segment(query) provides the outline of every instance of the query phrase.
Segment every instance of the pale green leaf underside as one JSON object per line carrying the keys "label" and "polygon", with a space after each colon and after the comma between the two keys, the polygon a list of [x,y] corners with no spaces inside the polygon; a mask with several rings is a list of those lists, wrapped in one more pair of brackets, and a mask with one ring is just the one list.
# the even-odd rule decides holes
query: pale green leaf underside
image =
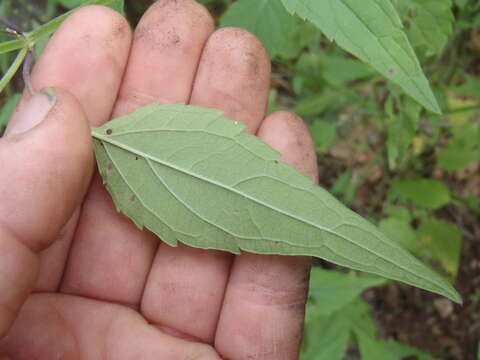
{"label": "pale green leaf underside", "polygon": [[408,94],[428,109],[439,114],[440,109],[416,56],[402,27],[402,23],[390,0],[281,0],[288,11],[312,22],[331,40],[335,41],[343,48],[371,65],[384,76],[396,83]]}
{"label": "pale green leaf underside", "polygon": [[141,228],[146,227],[171,246],[176,246],[179,241],[193,247],[222,250],[237,254],[242,250],[261,254],[302,255],[319,257],[340,265],[381,275],[444,295],[456,301],[461,300],[455,290],[443,279],[377,230],[373,225],[347,208],[322,188],[313,185],[311,180],[286,164],[279,161],[280,155],[257,138],[242,132],[244,126],[221,117],[221,111],[183,105],[165,105],[154,104],[141,108],[127,116],[116,119],[99,128],[93,129],[94,147],[100,171],[119,211],[125,213]]}

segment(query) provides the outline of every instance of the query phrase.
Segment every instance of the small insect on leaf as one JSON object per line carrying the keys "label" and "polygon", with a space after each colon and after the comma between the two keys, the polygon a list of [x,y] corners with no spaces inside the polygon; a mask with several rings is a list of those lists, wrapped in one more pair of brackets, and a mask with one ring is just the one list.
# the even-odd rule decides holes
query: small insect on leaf
{"label": "small insect on leaf", "polygon": [[[350,268],[373,273],[444,295],[459,303],[460,297],[449,283],[381,232],[373,225],[347,208],[325,190],[313,184],[311,180],[280,160],[280,154],[254,136],[242,132],[243,126],[222,117],[220,111],[192,106],[151,104],[123,117],[115,119],[102,127],[93,129],[94,147],[100,172],[117,208],[128,216],[141,228],[146,227],[172,247],[180,242],[197,248],[222,250],[237,254],[242,250],[253,253],[264,254],[315,256]],[[115,166],[108,172],[110,162]]]}

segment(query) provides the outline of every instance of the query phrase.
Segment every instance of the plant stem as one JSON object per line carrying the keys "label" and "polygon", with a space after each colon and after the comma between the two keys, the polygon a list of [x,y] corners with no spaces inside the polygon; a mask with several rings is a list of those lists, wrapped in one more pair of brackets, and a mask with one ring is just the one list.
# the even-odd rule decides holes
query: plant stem
{"label": "plant stem", "polygon": [[20,50],[20,51],[14,61],[9,68],[0,81],[0,93],[10,81],[12,79],[16,72],[19,68],[27,54],[30,50],[26,47],[25,47]]}
{"label": "plant stem", "polygon": [[2,24],[8,29],[6,30],[11,30],[14,34],[18,36],[23,35],[23,31],[21,30],[19,26],[18,26],[14,23],[4,18],[0,18],[0,24]]}

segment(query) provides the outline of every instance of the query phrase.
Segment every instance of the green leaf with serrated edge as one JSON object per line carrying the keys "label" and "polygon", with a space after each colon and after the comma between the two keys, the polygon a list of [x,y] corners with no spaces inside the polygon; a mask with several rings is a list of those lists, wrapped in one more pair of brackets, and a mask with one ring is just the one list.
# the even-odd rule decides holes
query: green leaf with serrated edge
{"label": "green leaf with serrated edge", "polygon": [[428,109],[436,113],[440,113],[440,109],[416,56],[403,29],[402,23],[390,0],[281,0],[288,11],[312,22],[332,41],[336,41],[338,45],[371,65],[384,76],[396,83],[408,94]]}
{"label": "green leaf with serrated edge", "polygon": [[261,39],[263,44],[267,49],[271,57],[281,54],[287,44],[289,35],[296,30],[297,24],[295,20],[285,9],[279,1],[265,0],[238,0],[232,4],[220,19],[220,25],[223,27],[229,26],[247,29]]}
{"label": "green leaf with serrated edge", "polygon": [[221,111],[183,105],[168,105],[152,104],[92,130],[95,151],[100,171],[118,210],[126,214],[141,228],[146,227],[168,244],[176,246],[179,241],[193,247],[222,250],[237,254],[242,250],[259,254],[308,255],[319,257],[334,263],[401,281],[444,295],[459,303],[460,297],[450,284],[399,246],[388,239],[370,223],[347,208],[322,188],[313,185],[311,180],[279,160],[280,155],[257,138],[242,132],[244,126],[221,117]]}
{"label": "green leaf with serrated edge", "polygon": [[452,12],[452,0],[397,0],[394,4],[401,17],[408,22],[407,31],[412,44],[416,48],[424,48],[427,56],[440,54],[452,33],[453,29],[454,16]]}

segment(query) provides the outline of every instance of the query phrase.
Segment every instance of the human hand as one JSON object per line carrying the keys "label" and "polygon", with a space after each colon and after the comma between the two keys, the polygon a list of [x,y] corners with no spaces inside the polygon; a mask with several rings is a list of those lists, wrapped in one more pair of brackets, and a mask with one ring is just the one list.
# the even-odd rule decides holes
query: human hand
{"label": "human hand", "polygon": [[152,101],[168,103],[184,102],[223,110],[228,118],[246,123],[246,131],[255,134],[283,154],[283,160],[315,179],[317,170],[313,145],[304,123],[292,113],[280,112],[265,117],[270,77],[270,63],[263,47],[252,35],[240,29],[225,29],[213,32],[213,21],[204,8],[192,0],[160,0],[145,13],[133,37],[125,20],[110,9],[94,6],[82,8],[67,19],[46,47],[32,74],[34,89],[55,88],[30,99],[26,95],[0,143],[0,314],[0,355],[17,360],[34,359],[209,359],[297,359],[301,338],[310,264],[310,258],[244,254],[236,257],[224,252],[199,250],[183,246],[174,248],[162,243],[148,231],[139,231],[131,221],[117,212],[98,175],[91,180],[93,159],[88,122],[94,127]]}

